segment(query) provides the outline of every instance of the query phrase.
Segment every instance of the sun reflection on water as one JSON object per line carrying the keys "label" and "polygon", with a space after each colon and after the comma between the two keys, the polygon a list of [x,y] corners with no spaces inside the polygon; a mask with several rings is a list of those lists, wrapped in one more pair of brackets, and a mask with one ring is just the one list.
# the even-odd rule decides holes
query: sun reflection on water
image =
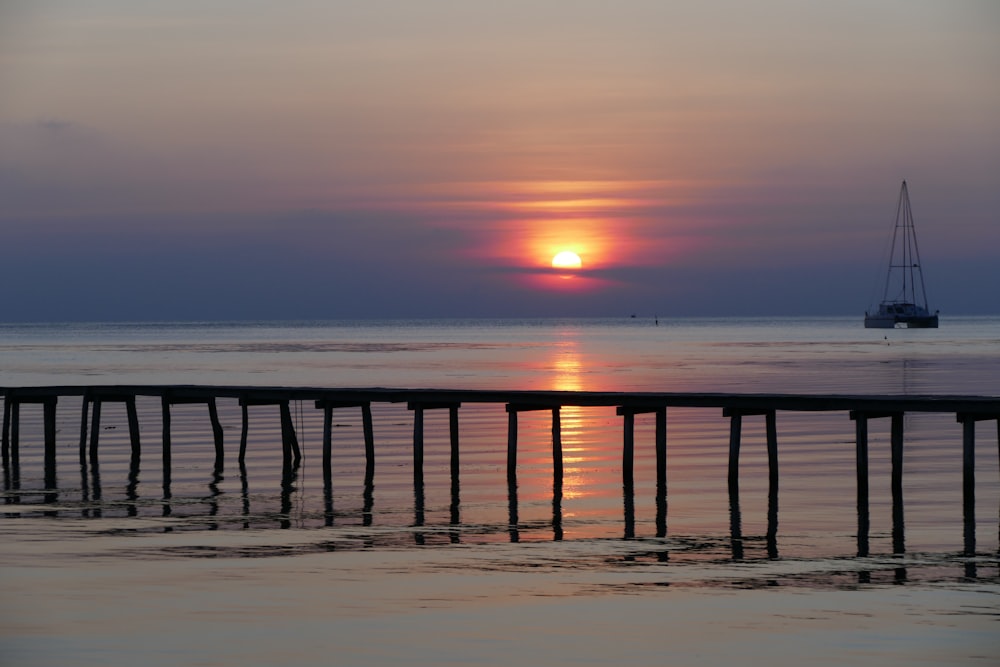
{"label": "sun reflection on water", "polygon": [[[593,491],[593,481],[584,476],[584,471],[592,457],[587,450],[585,439],[586,429],[586,407],[566,405],[559,410],[560,428],[564,474],[562,481],[562,489],[563,497],[570,500],[584,497]],[[550,366],[552,371],[549,388],[558,391],[585,391],[589,388],[586,383],[587,369],[578,342],[570,337],[570,332],[563,332],[563,339],[554,349]]]}

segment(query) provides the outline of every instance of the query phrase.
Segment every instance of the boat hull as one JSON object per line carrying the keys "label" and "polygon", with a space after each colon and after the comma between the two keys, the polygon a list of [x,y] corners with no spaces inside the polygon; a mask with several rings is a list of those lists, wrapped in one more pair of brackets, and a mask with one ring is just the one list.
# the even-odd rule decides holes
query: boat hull
{"label": "boat hull", "polygon": [[912,328],[939,328],[938,313],[928,314],[925,309],[913,304],[905,303],[899,304],[891,303],[881,305],[878,312],[874,314],[865,313],[865,328],[895,328],[899,327]]}

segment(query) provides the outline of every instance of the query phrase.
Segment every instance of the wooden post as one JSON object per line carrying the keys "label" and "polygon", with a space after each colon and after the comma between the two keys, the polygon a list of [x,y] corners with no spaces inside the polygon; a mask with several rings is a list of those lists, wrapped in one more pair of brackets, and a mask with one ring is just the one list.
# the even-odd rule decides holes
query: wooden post
{"label": "wooden post", "polygon": [[293,466],[297,466],[301,458],[290,412],[289,402],[282,399],[279,403],[282,445],[283,465],[287,471],[291,471]]}
{"label": "wooden post", "polygon": [[96,398],[92,400],[93,405],[90,431],[90,458],[92,462],[96,461],[98,456],[98,446],[100,426],[100,421],[102,404],[101,400]]}
{"label": "wooden post", "polygon": [[461,524],[460,503],[460,458],[459,439],[458,404],[449,405],[450,459],[450,468],[451,478],[450,493],[451,497],[449,506],[451,530],[448,531],[451,543],[460,543],[460,531],[457,527]]}
{"label": "wooden post", "polygon": [[623,486],[625,490],[626,496],[630,496],[634,487],[634,412],[630,410],[626,410],[624,414],[623,464]]}
{"label": "wooden post", "polygon": [[161,397],[162,429],[162,465],[164,477],[168,479],[171,466],[172,453],[171,446],[171,426],[170,399],[165,392]]}
{"label": "wooden post", "polygon": [[[516,484],[517,443],[517,430],[518,426],[517,409],[509,403],[506,407],[508,414],[508,437],[507,460],[507,477],[509,486]],[[516,516],[516,509],[511,513]]]}
{"label": "wooden post", "polygon": [[623,485],[626,527],[625,538],[634,537],[634,488],[635,414],[655,413],[655,438],[657,486],[656,496],[657,518],[657,536],[661,537],[666,535],[666,408],[662,406],[617,406],[616,414],[623,417]]}
{"label": "wooden post", "polygon": [[289,399],[285,398],[265,397],[255,398],[248,394],[244,394],[239,397],[239,402],[242,408],[242,425],[239,463],[245,462],[248,431],[248,406],[253,405],[257,406],[266,405],[278,405],[280,414],[280,421],[282,445],[283,477],[290,477],[301,461],[301,452],[292,419],[289,404]]}
{"label": "wooden post", "polygon": [[656,461],[657,483],[657,495],[662,494],[665,498],[667,490],[666,447],[666,407],[656,409],[655,441]]}
{"label": "wooden post", "polygon": [[239,399],[242,410],[242,421],[241,438],[239,456],[238,460],[240,464],[244,463],[245,459],[248,435],[248,399],[244,396]]}
{"label": "wooden post", "polygon": [[667,533],[667,468],[666,429],[667,425],[666,418],[666,408],[664,407],[656,410],[656,429],[655,440],[657,479],[656,494],[656,536],[660,538],[665,537]]}
{"label": "wooden post", "polygon": [[129,396],[124,399],[126,407],[132,453],[132,457],[138,462],[140,457],[140,438],[135,396]]}
{"label": "wooden post", "polygon": [[365,488],[370,490],[373,485],[374,469],[374,446],[373,423],[371,408],[370,403],[366,402],[362,404],[363,425],[366,459]]}
{"label": "wooden post", "polygon": [[865,413],[852,411],[849,416],[855,421],[856,433],[856,464],[858,531],[857,539],[858,545],[858,556],[865,557],[869,555],[869,533],[870,527],[869,494],[868,447],[868,418]]}
{"label": "wooden post", "polygon": [[423,407],[419,404],[415,404],[411,408],[414,412],[413,443],[413,463],[414,467],[413,474],[415,488],[419,485],[422,489],[423,481],[423,466],[424,454],[423,431]]}
{"label": "wooden post", "polygon": [[329,482],[332,478],[332,437],[333,423],[332,410],[339,408],[351,408],[360,407],[362,411],[362,417],[366,459],[365,486],[367,490],[372,485],[374,470],[374,439],[370,401],[340,401],[325,399],[315,400],[315,408],[324,410],[323,445],[323,459],[324,479]]}
{"label": "wooden post", "polygon": [[456,489],[459,481],[460,467],[459,433],[458,410],[459,406],[457,404],[448,406],[449,412],[450,455],[450,467],[451,479],[453,490]]}
{"label": "wooden post", "polygon": [[768,503],[768,525],[767,536],[769,557],[776,558],[777,554],[776,540],[778,520],[779,475],[776,424],[776,414],[774,410],[765,411],[766,434],[768,458],[769,480]]}
{"label": "wooden post", "polygon": [[963,427],[963,496],[964,550],[966,555],[975,556],[976,540],[975,531],[976,527],[975,516],[975,425],[976,421],[997,420],[998,428],[998,448],[1000,448],[1000,416],[993,414],[958,413],[956,417]]}
{"label": "wooden post", "polygon": [[80,439],[79,446],[80,465],[86,465],[86,446],[87,440],[88,422],[91,400],[86,394],[82,397],[81,414]]}
{"label": "wooden post", "polygon": [[2,433],[2,456],[5,466],[7,462],[10,454],[10,435],[11,423],[12,397],[8,392],[4,397],[4,411]]}
{"label": "wooden post", "polygon": [[10,457],[14,468],[19,468],[19,442],[20,420],[20,401],[15,398],[12,402],[12,409],[10,443]]}
{"label": "wooden post", "polygon": [[434,409],[449,409],[450,458],[450,469],[453,493],[457,488],[459,473],[459,433],[458,410],[460,403],[452,402],[408,402],[408,409],[414,411],[414,481],[422,484],[423,475],[424,441],[423,435],[424,411]]}
{"label": "wooden post", "polygon": [[287,457],[297,466],[301,459],[301,453],[290,411],[289,400],[281,400],[279,404],[281,419],[281,424],[283,451],[283,455]]}
{"label": "wooden post", "polygon": [[171,453],[171,418],[170,409],[172,405],[181,404],[205,404],[208,409],[213,435],[215,454],[215,470],[217,474],[222,470],[224,463],[224,435],[222,426],[219,420],[215,396],[188,395],[183,392],[176,392],[169,390],[165,390],[161,396],[161,410],[163,417],[163,453],[164,469],[169,468]]}
{"label": "wooden post", "polygon": [[42,405],[43,414],[43,460],[47,478],[54,477],[56,450],[56,408],[58,397],[54,395],[28,396],[13,396],[9,393],[5,397],[5,425],[4,436],[9,438],[7,446],[3,453],[3,458],[5,465],[11,463],[15,468],[19,467],[20,439],[20,410],[23,403]]}
{"label": "wooden post", "polygon": [[868,555],[869,508],[868,471],[868,419],[891,417],[890,451],[891,461],[892,525],[893,553],[903,553],[905,549],[905,539],[902,482],[904,412],[873,412],[851,411],[850,416],[856,423],[857,490],[858,498],[859,529],[858,538],[859,555]]}
{"label": "wooden post", "polygon": [[731,423],[730,428],[729,462],[728,477],[728,488],[731,502],[732,504],[734,498],[738,504],[739,490],[739,458],[741,435],[742,413],[735,411],[729,411]]}
{"label": "wooden post", "polygon": [[207,402],[210,420],[212,426],[216,457],[215,466],[216,470],[222,470],[224,463],[224,432],[219,417],[215,397],[210,397]]}
{"label": "wooden post", "polygon": [[553,480],[554,488],[561,488],[563,480],[564,472],[563,451],[561,437],[561,420],[560,407],[552,408],[552,446],[553,468]]}
{"label": "wooden post", "polygon": [[[56,472],[56,416],[57,396],[52,396],[43,398],[44,446],[44,477],[46,489],[53,490],[57,487]],[[46,494],[46,502],[55,502],[56,494]]]}
{"label": "wooden post", "polygon": [[666,408],[661,406],[618,406],[616,410],[616,414],[624,417],[623,442],[623,482],[628,487],[634,487],[634,435],[635,431],[634,418],[636,414],[655,413],[655,443],[657,462],[657,483],[658,493],[661,487],[665,495],[666,489]]}
{"label": "wooden post", "polygon": [[[505,408],[508,414],[508,437],[507,470],[508,484],[516,483],[517,441],[517,413],[524,411],[553,410],[553,420],[559,419],[557,413],[559,406],[544,405],[538,404],[508,403]],[[561,467],[562,463],[561,448],[561,426],[557,427],[554,420],[553,425],[553,452],[559,451],[559,457],[558,474],[554,461],[554,476],[561,478]]]}
{"label": "wooden post", "polygon": [[904,428],[904,413],[892,413],[891,418],[891,475],[893,530],[893,545],[894,553],[905,553],[904,527],[903,491],[902,484]]}
{"label": "wooden post", "polygon": [[[333,407],[329,404],[322,406],[324,411],[322,453],[322,464],[324,480],[327,487],[331,484],[332,478],[332,413]],[[316,407],[320,406],[319,400]]]}
{"label": "wooden post", "polygon": [[973,415],[959,415],[958,419],[963,424],[963,499],[964,551],[967,556],[975,556],[975,426],[976,420]]}

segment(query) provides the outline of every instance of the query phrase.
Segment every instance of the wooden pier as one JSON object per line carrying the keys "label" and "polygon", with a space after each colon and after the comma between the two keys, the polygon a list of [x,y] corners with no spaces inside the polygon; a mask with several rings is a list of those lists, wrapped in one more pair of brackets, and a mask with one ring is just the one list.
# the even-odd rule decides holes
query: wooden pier
{"label": "wooden pier", "polygon": [[370,490],[376,472],[371,403],[404,403],[413,414],[413,471],[415,488],[423,489],[423,427],[425,410],[448,410],[451,470],[453,495],[457,496],[460,454],[458,414],[462,404],[503,404],[508,415],[507,477],[510,492],[512,524],[516,525],[516,492],[519,412],[545,410],[551,412],[554,493],[561,494],[563,470],[560,411],[564,407],[610,407],[623,419],[622,479],[627,504],[633,493],[634,416],[647,413],[655,414],[657,533],[665,535],[667,482],[667,413],[669,408],[715,408],[730,420],[728,482],[735,555],[740,538],[739,461],[743,417],[763,416],[765,420],[768,468],[768,548],[773,550],[777,527],[779,475],[777,412],[844,412],[855,422],[858,555],[868,555],[869,509],[868,420],[890,418],[891,478],[894,552],[902,553],[904,415],[908,413],[951,413],[961,426],[964,536],[964,553],[975,554],[975,425],[981,421],[995,421],[1000,444],[1000,397],[964,396],[895,396],[553,391],[445,390],[436,389],[265,387],[167,385],[0,387],[4,403],[2,458],[5,471],[19,469],[20,411],[23,404],[43,406],[45,479],[55,480],[56,406],[61,399],[81,399],[80,462],[98,457],[101,408],[104,402],[123,402],[127,412],[133,461],[136,466],[141,452],[136,397],[160,398],[163,417],[162,454],[166,489],[170,470],[170,406],[178,404],[205,404],[208,410],[214,437],[216,471],[221,470],[224,459],[223,434],[215,404],[219,398],[235,399],[243,411],[239,461],[242,467],[246,455],[249,407],[275,404],[279,408],[282,439],[282,458],[285,472],[297,466],[301,454],[289,406],[290,401],[306,402],[323,411],[323,475],[328,486],[331,478],[332,411],[336,409],[362,409],[366,460],[365,487]]}

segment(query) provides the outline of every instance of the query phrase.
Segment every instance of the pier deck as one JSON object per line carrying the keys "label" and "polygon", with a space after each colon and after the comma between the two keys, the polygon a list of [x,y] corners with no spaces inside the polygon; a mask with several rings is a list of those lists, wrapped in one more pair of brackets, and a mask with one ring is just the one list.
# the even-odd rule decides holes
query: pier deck
{"label": "pier deck", "polygon": [[[552,412],[552,445],[554,489],[562,488],[561,407],[610,407],[623,419],[622,470],[626,500],[633,486],[634,415],[656,413],[657,506],[665,513],[667,436],[666,425],[667,408],[718,408],[730,422],[729,465],[728,482],[734,537],[739,536],[739,456],[743,416],[765,416],[768,458],[768,541],[772,544],[776,530],[779,477],[776,412],[846,412],[855,423],[859,555],[868,555],[868,420],[883,418],[891,419],[891,478],[894,536],[897,551],[902,551],[904,414],[909,413],[951,413],[961,425],[964,538],[965,553],[975,554],[975,424],[980,421],[995,421],[1000,453],[1000,397],[942,395],[896,396],[854,395],[556,391],[157,385],[0,387],[4,405],[2,456],[5,471],[19,466],[20,408],[23,403],[43,406],[45,479],[55,479],[55,433],[56,407],[60,399],[81,398],[80,463],[97,456],[101,403],[112,401],[126,404],[133,458],[137,463],[140,452],[138,415],[135,406],[137,396],[160,398],[163,412],[162,452],[165,476],[170,472],[170,405],[196,403],[206,404],[212,424],[217,469],[221,468],[224,456],[223,436],[216,409],[218,398],[236,399],[242,408],[243,426],[239,458],[241,465],[245,457],[249,406],[276,405],[280,408],[284,471],[293,471],[301,456],[288,402],[311,402],[324,412],[323,455],[324,478],[330,480],[331,414],[334,409],[361,408],[364,420],[366,465],[365,485],[370,488],[375,473],[374,442],[371,414],[371,403],[405,403],[414,416],[413,449],[415,488],[423,484],[423,411],[448,408],[451,440],[451,470],[453,485],[457,489],[460,454],[458,412],[463,404],[502,404],[508,414],[507,478],[513,498],[516,492],[518,412],[544,410]],[[665,526],[665,517],[658,513],[657,526]]]}

